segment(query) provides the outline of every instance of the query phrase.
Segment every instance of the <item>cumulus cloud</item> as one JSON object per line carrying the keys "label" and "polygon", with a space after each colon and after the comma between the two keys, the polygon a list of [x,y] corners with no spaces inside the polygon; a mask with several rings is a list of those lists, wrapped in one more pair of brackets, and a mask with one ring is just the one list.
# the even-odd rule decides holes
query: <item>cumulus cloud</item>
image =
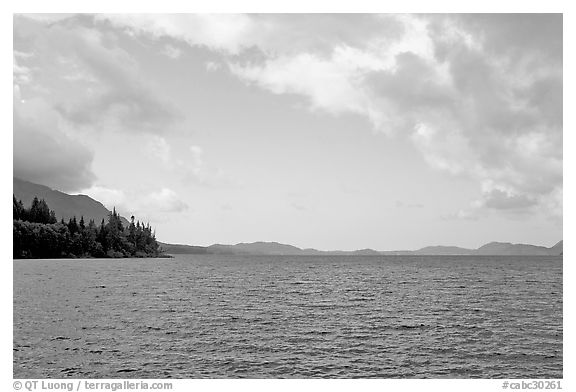
{"label": "cumulus cloud", "polygon": [[380,115],[374,106],[370,98],[359,83],[354,77],[355,73],[359,77],[366,69],[375,66],[366,58],[364,62],[358,61],[350,61],[349,48],[342,48],[335,51],[330,58],[324,58],[314,54],[304,53],[293,56],[281,56],[270,59],[261,65],[255,64],[244,64],[230,63],[229,68],[231,72],[245,81],[255,84],[276,94],[299,94],[307,97],[312,109],[319,109],[335,114],[349,112],[367,116],[376,124],[380,123]]}
{"label": "cumulus cloud", "polygon": [[18,63],[17,58],[22,58],[22,57],[26,58],[31,56],[31,54],[22,53],[22,52],[15,51],[13,57],[13,74],[14,84],[18,86],[24,84],[28,84],[31,80],[31,69]]}
{"label": "cumulus cloud", "polygon": [[148,210],[156,211],[161,212],[180,212],[186,210],[189,206],[183,201],[179,199],[178,195],[172,190],[167,188],[163,188],[157,192],[153,192],[143,198],[142,205]]}
{"label": "cumulus cloud", "polygon": [[247,15],[223,14],[212,15],[208,14],[168,14],[162,15],[154,14],[107,14],[95,16],[98,20],[107,22],[121,28],[128,29],[133,33],[145,34],[157,37],[173,37],[193,45],[200,45],[209,47],[213,49],[236,53],[243,47],[247,46],[257,34],[256,27]]}
{"label": "cumulus cloud", "polygon": [[181,57],[182,53],[182,50],[176,47],[171,45],[168,45],[164,47],[163,53],[168,57],[175,60]]}
{"label": "cumulus cloud", "polygon": [[157,135],[150,135],[147,142],[146,147],[149,152],[155,157],[159,159],[163,164],[167,165],[171,165],[171,158],[172,154],[170,146],[165,138]]}
{"label": "cumulus cloud", "polygon": [[[35,55],[28,60],[29,65],[40,69],[36,79],[36,92],[43,92],[49,96],[52,103],[70,122],[93,129],[123,131],[161,133],[181,119],[182,115],[174,104],[161,96],[141,75],[138,65],[131,55],[119,47],[114,34],[85,26],[86,22],[82,18],[65,20],[53,23],[45,23],[31,20],[26,16],[18,16],[18,21],[15,25],[15,46],[25,47]],[[68,81],[68,85],[55,90],[48,77]],[[60,95],[66,88],[74,92],[66,96]]]}
{"label": "cumulus cloud", "polygon": [[221,64],[211,61],[209,61],[205,63],[205,67],[207,71],[212,72],[218,71],[222,67]]}
{"label": "cumulus cloud", "polygon": [[82,131],[109,131],[162,133],[181,118],[178,110],[141,77],[138,65],[128,53],[119,47],[115,35],[111,32],[104,32],[90,27],[90,18],[85,16],[59,15],[16,15],[14,26],[14,61],[13,74],[15,100],[14,107],[14,175],[35,182],[40,183],[65,191],[74,191],[91,186],[95,179],[92,167],[94,151],[82,143]]}
{"label": "cumulus cloud", "polygon": [[225,187],[236,187],[238,183],[234,181],[221,170],[215,170],[207,165],[204,159],[204,150],[199,145],[191,145],[186,148],[183,153],[177,154],[172,148],[165,138],[157,135],[150,135],[146,144],[147,151],[161,162],[164,168],[179,175],[183,182],[187,184],[191,184],[214,188]]}
{"label": "cumulus cloud", "polygon": [[[258,47],[262,56],[233,56],[228,58],[229,71],[241,79],[276,94],[295,94],[307,98],[311,108],[333,114],[354,113],[368,118],[376,131],[407,138],[412,141],[432,167],[456,175],[463,175],[477,180],[482,197],[470,203],[472,209],[519,211],[539,208],[541,212],[555,218],[561,217],[561,198],[551,196],[562,193],[562,15],[419,15],[386,17],[368,16],[375,24],[397,26],[386,33],[373,27],[378,34],[372,35],[363,31],[356,36],[351,30],[340,36],[320,22],[307,42],[304,36],[294,37],[295,45],[287,46],[280,40],[274,45],[275,32],[282,30],[283,22],[273,17],[252,17],[249,24],[262,27],[259,39],[248,35],[234,43],[234,52],[241,52],[242,47]],[[307,16],[290,16],[282,21],[306,25]],[[361,43],[353,37],[365,37]]]}
{"label": "cumulus cloud", "polygon": [[498,189],[493,189],[493,190],[485,194],[485,206],[489,208],[500,209],[513,209],[515,210],[528,208],[536,204],[536,201],[525,195],[520,195],[510,194],[502,190]]}
{"label": "cumulus cloud", "polygon": [[[479,199],[471,201],[470,210],[456,214],[467,220],[479,211],[536,211],[561,220],[562,207],[562,15],[554,15],[321,15],[96,15],[95,23],[120,29],[132,35],[172,39],[189,45],[206,47],[222,57],[216,64],[225,64],[233,75],[274,94],[291,94],[305,97],[311,109],[332,114],[351,113],[367,118],[375,131],[406,139],[413,143],[431,167],[454,175],[465,176],[478,181]],[[61,39],[66,47],[77,40],[78,61],[93,64],[85,67],[106,86],[118,85],[120,89],[97,93],[89,110],[69,110],[64,113],[80,121],[92,113],[107,113],[125,119],[127,126],[131,121],[152,122],[151,118],[168,118],[163,104],[151,110],[153,99],[131,76],[137,73],[127,57],[110,43],[108,36],[75,29],[77,38]],[[199,153],[191,151],[189,174],[200,179]],[[22,76],[30,73],[22,67]]]}
{"label": "cumulus cloud", "polygon": [[189,208],[188,204],[182,200],[178,194],[173,190],[168,188],[163,188],[144,192],[140,191],[125,191],[98,185],[83,190],[82,193],[88,195],[101,202],[109,209],[115,208],[122,215],[128,217],[132,215],[141,220],[149,220],[153,222],[165,221],[169,219],[171,214],[182,212]]}
{"label": "cumulus cloud", "polygon": [[352,46],[364,46],[370,44],[375,40],[388,42],[399,36],[405,27],[399,17],[380,15],[376,17],[364,14],[347,15],[341,14],[270,14],[264,15],[250,14],[101,14],[96,16],[97,20],[125,29],[132,34],[141,34],[158,38],[168,37],[182,41],[194,46],[202,46],[225,54],[240,55],[243,51],[256,48],[270,54],[277,53],[312,51],[330,51],[335,44],[342,44]]}
{"label": "cumulus cloud", "polygon": [[13,134],[13,175],[22,179],[56,188],[65,191],[74,191],[91,185],[95,178],[92,168],[93,152],[79,141],[68,135],[64,129],[64,122],[59,113],[43,100],[37,98],[28,100],[24,102],[20,99],[19,91],[16,87],[14,99]]}
{"label": "cumulus cloud", "polygon": [[[444,162],[448,170],[458,170],[479,180],[483,196],[472,204],[473,209],[483,208],[521,212],[538,205],[544,213],[556,219],[561,218],[561,208],[550,208],[549,198],[562,192],[562,54],[558,47],[562,40],[561,26],[562,22],[560,15],[518,15],[502,17],[481,15],[476,18],[466,15],[447,18],[432,19],[431,24],[438,61],[448,66],[452,90],[448,96],[453,99],[433,107],[436,111],[445,110],[442,116],[417,117],[433,130],[426,139],[418,138],[420,148],[429,159]],[[475,39],[474,45],[463,41],[454,41],[454,29]],[[453,157],[452,151],[466,152]]]}

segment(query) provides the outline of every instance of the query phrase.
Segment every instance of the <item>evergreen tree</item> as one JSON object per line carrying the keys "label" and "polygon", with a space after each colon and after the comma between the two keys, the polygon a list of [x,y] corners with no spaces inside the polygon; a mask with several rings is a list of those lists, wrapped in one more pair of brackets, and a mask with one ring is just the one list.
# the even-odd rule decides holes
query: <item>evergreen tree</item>
{"label": "evergreen tree", "polygon": [[16,200],[15,196],[13,194],[13,219],[16,220],[26,220],[26,209],[25,209],[21,200]]}
{"label": "evergreen tree", "polygon": [[79,227],[75,215],[74,217],[69,219],[68,225],[68,229],[69,229],[71,235],[73,235],[79,232]]}
{"label": "evergreen tree", "polygon": [[45,200],[34,199],[29,210],[13,196],[13,258],[90,257],[155,257],[159,255],[158,244],[155,238],[155,234],[148,222],[145,226],[138,221],[134,225],[135,217],[131,216],[131,221],[126,229],[123,225],[121,216],[113,209],[108,218],[108,223],[103,218],[98,228],[92,218],[86,226],[83,215],[78,223],[74,215],[66,224],[63,217],[58,224],[54,210],[50,210]]}
{"label": "evergreen tree", "polygon": [[98,229],[97,240],[101,245],[103,254],[104,253],[106,253],[108,249],[107,234],[107,227],[106,227],[104,219],[102,219],[99,230]]}
{"label": "evergreen tree", "polygon": [[34,197],[29,213],[29,221],[39,223],[50,223],[51,219],[51,213],[49,208],[47,204],[44,200],[40,200],[36,197]]}

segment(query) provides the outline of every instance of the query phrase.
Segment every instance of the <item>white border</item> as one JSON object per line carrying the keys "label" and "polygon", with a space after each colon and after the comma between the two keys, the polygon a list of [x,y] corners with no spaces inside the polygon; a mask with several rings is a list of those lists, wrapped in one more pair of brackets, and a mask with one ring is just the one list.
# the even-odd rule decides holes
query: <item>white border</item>
{"label": "white border", "polygon": [[[2,44],[2,76],[1,80],[2,112],[1,175],[3,184],[11,184],[12,168],[12,57],[12,13],[47,12],[144,12],[149,13],[164,12],[386,12],[390,13],[415,12],[564,12],[564,100],[568,108],[564,117],[564,152],[564,184],[565,200],[576,200],[574,189],[574,177],[570,169],[576,168],[570,149],[574,144],[574,88],[574,72],[576,65],[574,58],[574,15],[568,1],[528,1],[518,2],[491,0],[472,2],[428,0],[407,0],[388,2],[370,0],[332,1],[289,0],[281,4],[268,0],[250,0],[246,1],[220,0],[193,2],[169,0],[127,3],[121,4],[116,0],[103,0],[91,3],[70,0],[32,1],[27,0],[3,4],[0,22],[0,40]],[[502,380],[173,380],[174,391],[228,389],[251,391],[268,391],[271,387],[278,391],[292,391],[296,388],[307,390],[319,389],[346,390],[353,388],[370,391],[396,390],[400,391],[423,390],[462,391],[501,391]],[[2,247],[4,256],[1,275],[2,333],[0,340],[0,385],[2,390],[13,391],[12,366],[12,262],[11,247],[7,241],[13,237],[10,232],[9,185],[2,193],[2,236],[6,241]],[[574,291],[573,240],[573,219],[574,209],[569,202],[564,204],[564,247],[566,254],[564,267],[564,378],[562,385],[564,391],[573,390],[573,378],[569,369],[575,369],[573,325]]]}

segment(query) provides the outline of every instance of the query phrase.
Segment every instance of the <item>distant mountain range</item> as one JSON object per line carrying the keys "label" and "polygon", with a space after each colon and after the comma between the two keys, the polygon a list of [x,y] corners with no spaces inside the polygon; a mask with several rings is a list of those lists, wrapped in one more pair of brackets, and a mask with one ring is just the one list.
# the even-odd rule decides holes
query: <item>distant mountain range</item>
{"label": "distant mountain range", "polygon": [[431,246],[413,251],[378,251],[370,249],[366,249],[351,251],[322,251],[308,248],[304,249],[289,245],[273,242],[240,243],[235,245],[228,245],[216,244],[206,247],[182,245],[161,244],[165,252],[169,254],[217,254],[240,255],[348,255],[352,256],[359,255],[367,255],[371,256],[382,255],[512,255],[522,256],[563,255],[563,240],[549,248],[535,245],[492,242],[475,249],[470,249],[451,246]]}
{"label": "distant mountain range", "polygon": [[[563,240],[559,242],[550,248],[526,244],[517,244],[498,242],[492,242],[475,249],[470,249],[452,246],[429,246],[413,251],[408,250],[392,251],[379,251],[371,249],[365,249],[350,251],[322,251],[310,248],[303,249],[290,245],[272,242],[241,243],[234,245],[215,244],[207,247],[178,244],[159,243],[166,254],[218,254],[241,255],[373,255],[516,255],[524,256],[539,255],[563,255]],[[21,199],[25,206],[29,206],[35,196],[46,201],[50,208],[54,210],[58,219],[84,216],[85,220],[94,219],[97,224],[103,219],[107,220],[110,211],[99,202],[85,195],[70,195],[50,188],[46,186],[32,183],[13,177],[13,193],[17,199]],[[129,223],[126,219],[122,218],[125,225]]]}

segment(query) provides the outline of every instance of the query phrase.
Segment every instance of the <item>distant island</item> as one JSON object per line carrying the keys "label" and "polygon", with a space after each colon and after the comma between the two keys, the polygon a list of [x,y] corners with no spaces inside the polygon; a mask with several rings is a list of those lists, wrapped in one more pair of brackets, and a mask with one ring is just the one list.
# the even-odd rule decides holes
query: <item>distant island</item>
{"label": "distant island", "polygon": [[[231,245],[216,244],[208,246],[198,246],[183,244],[170,244],[157,241],[152,230],[141,225],[142,233],[147,232],[147,237],[151,247],[134,249],[115,245],[116,248],[107,249],[103,246],[102,251],[88,252],[88,257],[156,257],[163,254],[209,254],[232,255],[346,255],[353,256],[406,255],[488,255],[545,256],[558,256],[563,254],[563,240],[551,247],[538,246],[527,244],[516,244],[501,242],[492,242],[475,249],[471,249],[453,246],[430,246],[415,250],[380,251],[371,249],[366,249],[347,251],[339,250],[325,251],[309,248],[303,249],[290,245],[273,242],[264,242],[242,243]],[[99,222],[101,230],[102,222],[109,225],[109,219],[113,216],[114,224],[118,226],[117,219],[124,230],[128,229],[128,235],[133,223],[113,211],[109,211],[99,202],[85,195],[71,195],[55,190],[43,185],[36,184],[13,177],[13,197],[28,205],[34,202],[34,198],[39,200],[43,199],[53,209],[55,218],[60,220],[60,226],[65,221],[67,226],[71,223],[73,232],[75,217],[81,217],[90,227],[90,221]],[[67,253],[80,257],[77,247],[75,252]],[[21,223],[15,224],[15,234],[17,225],[21,227]],[[135,225],[137,232],[139,222]],[[126,241],[120,240],[120,244]]]}

